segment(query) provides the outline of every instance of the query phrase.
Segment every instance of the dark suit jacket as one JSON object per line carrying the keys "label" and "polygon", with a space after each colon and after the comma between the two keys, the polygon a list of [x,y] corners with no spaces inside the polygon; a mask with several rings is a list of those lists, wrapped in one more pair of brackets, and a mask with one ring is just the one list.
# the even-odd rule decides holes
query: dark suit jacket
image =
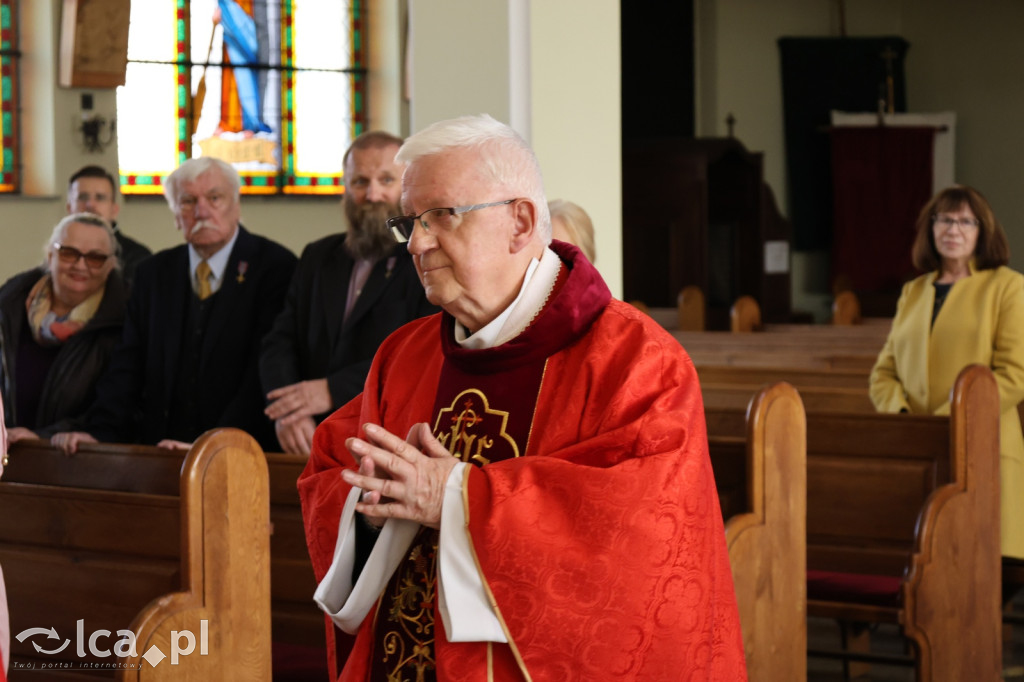
{"label": "dark suit jacket", "polygon": [[304,380],[327,378],[334,408],[340,407],[361,392],[373,357],[382,341],[392,332],[407,322],[440,310],[427,302],[408,250],[397,243],[391,255],[394,259],[392,269],[388,270],[389,258],[384,258],[375,265],[347,321],[342,323],[354,260],[344,248],[345,234],[329,236],[307,245],[303,252],[283,308],[270,333],[265,337],[260,363],[260,375],[265,392]]}
{"label": "dark suit jacket", "polygon": [[[122,343],[97,386],[97,402],[86,415],[82,428],[101,441],[153,444],[166,437],[189,299],[192,295],[186,244],[159,252],[143,262],[137,271],[128,306]],[[213,299],[210,320],[203,339],[200,362],[201,387],[197,405],[203,429],[189,437],[193,439],[212,427],[229,426],[240,428],[254,436],[266,450],[279,451],[270,421],[263,414],[264,402],[259,383],[258,366],[260,341],[280,310],[297,258],[281,245],[240,229],[225,271],[223,284]]]}
{"label": "dark suit jacket", "polygon": [[119,228],[115,226],[115,235],[120,247],[120,260],[122,272],[126,287],[130,288],[136,270],[140,262],[152,254],[149,248],[124,234]]}

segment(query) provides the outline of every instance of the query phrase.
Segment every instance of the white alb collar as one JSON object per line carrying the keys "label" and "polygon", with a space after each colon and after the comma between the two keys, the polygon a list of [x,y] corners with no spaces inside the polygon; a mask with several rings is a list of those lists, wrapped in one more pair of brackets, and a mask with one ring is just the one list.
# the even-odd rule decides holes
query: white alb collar
{"label": "white alb collar", "polygon": [[460,346],[470,349],[483,349],[499,346],[511,340],[523,332],[545,305],[557,279],[561,264],[560,258],[549,248],[545,248],[540,260],[532,258],[525,275],[524,281],[516,298],[508,307],[493,320],[471,336],[461,323],[455,324],[455,340]]}

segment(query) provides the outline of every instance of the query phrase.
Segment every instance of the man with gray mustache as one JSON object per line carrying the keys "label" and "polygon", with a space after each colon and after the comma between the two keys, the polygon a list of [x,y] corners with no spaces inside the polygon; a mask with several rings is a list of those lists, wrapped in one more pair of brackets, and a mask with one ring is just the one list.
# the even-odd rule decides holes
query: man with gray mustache
{"label": "man with gray mustache", "polygon": [[186,243],[160,252],[139,265],[129,301],[121,344],[97,385],[97,399],[79,424],[69,424],[50,441],[72,454],[82,442],[131,442],[185,449],[204,432],[214,427],[236,427],[249,432],[265,450],[279,450],[273,431],[262,414],[263,400],[258,377],[259,345],[279,311],[296,262],[295,255],[279,244],[249,232],[240,223],[240,176],[230,164],[209,156],[186,161],[165,180],[164,193]]}

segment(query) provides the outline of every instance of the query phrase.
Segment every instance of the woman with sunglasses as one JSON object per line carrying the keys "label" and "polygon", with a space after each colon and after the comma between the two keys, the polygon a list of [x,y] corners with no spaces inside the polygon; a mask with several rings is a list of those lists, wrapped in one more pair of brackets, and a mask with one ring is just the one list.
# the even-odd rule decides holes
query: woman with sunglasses
{"label": "woman with sunglasses", "polygon": [[969,364],[982,364],[992,369],[999,389],[1000,409],[1001,540],[1003,556],[1024,558],[1024,441],[1017,406],[1024,398],[1024,276],[1008,267],[1009,253],[1007,237],[986,199],[975,188],[955,185],[937,194],[920,212],[912,254],[915,267],[926,273],[904,285],[889,335],[870,376],[870,396],[877,410],[884,412],[948,415],[950,390],[959,372]]}
{"label": "woman with sunglasses", "polygon": [[118,244],[110,223],[92,213],[74,213],[59,221],[45,247],[43,265],[10,278],[0,289],[0,387],[10,442],[25,438],[47,438],[58,430],[61,421],[79,416],[94,400],[94,385],[120,339],[127,298],[118,265]]}

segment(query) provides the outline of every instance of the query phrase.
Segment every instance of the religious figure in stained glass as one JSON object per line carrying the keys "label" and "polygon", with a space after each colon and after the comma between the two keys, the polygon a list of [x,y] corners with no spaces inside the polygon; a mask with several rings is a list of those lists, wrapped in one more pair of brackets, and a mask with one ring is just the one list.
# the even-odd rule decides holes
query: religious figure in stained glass
{"label": "religious figure in stained glass", "polygon": [[350,141],[363,130],[364,53],[366,48],[362,22],[364,0],[149,0],[132,4],[126,85],[118,89],[118,135],[121,184],[124,194],[161,193],[163,178],[184,160],[205,155],[218,157],[233,164],[242,176],[242,193],[340,194],[343,189],[342,156]]}
{"label": "religious figure in stained glass", "polygon": [[260,43],[255,18],[234,0],[219,0],[213,19],[214,24],[220,24],[223,30],[224,51],[227,57],[224,63],[233,65],[225,73],[222,83],[220,130],[252,134],[271,132],[271,128],[263,121],[260,82],[257,69],[252,66],[260,63]]}
{"label": "religious figure in stained glass", "polygon": [[[193,115],[198,117],[193,123],[193,156],[214,156],[234,164],[243,175],[268,179],[268,189],[274,190],[269,178],[278,174],[282,166],[280,143],[280,78],[275,70],[281,65],[279,39],[268,27],[280,25],[281,4],[258,0],[194,0],[190,8],[193,63],[205,61],[203,68],[192,68]],[[219,92],[220,96],[205,96],[207,92]],[[208,47],[206,53],[201,52],[204,44]]]}

